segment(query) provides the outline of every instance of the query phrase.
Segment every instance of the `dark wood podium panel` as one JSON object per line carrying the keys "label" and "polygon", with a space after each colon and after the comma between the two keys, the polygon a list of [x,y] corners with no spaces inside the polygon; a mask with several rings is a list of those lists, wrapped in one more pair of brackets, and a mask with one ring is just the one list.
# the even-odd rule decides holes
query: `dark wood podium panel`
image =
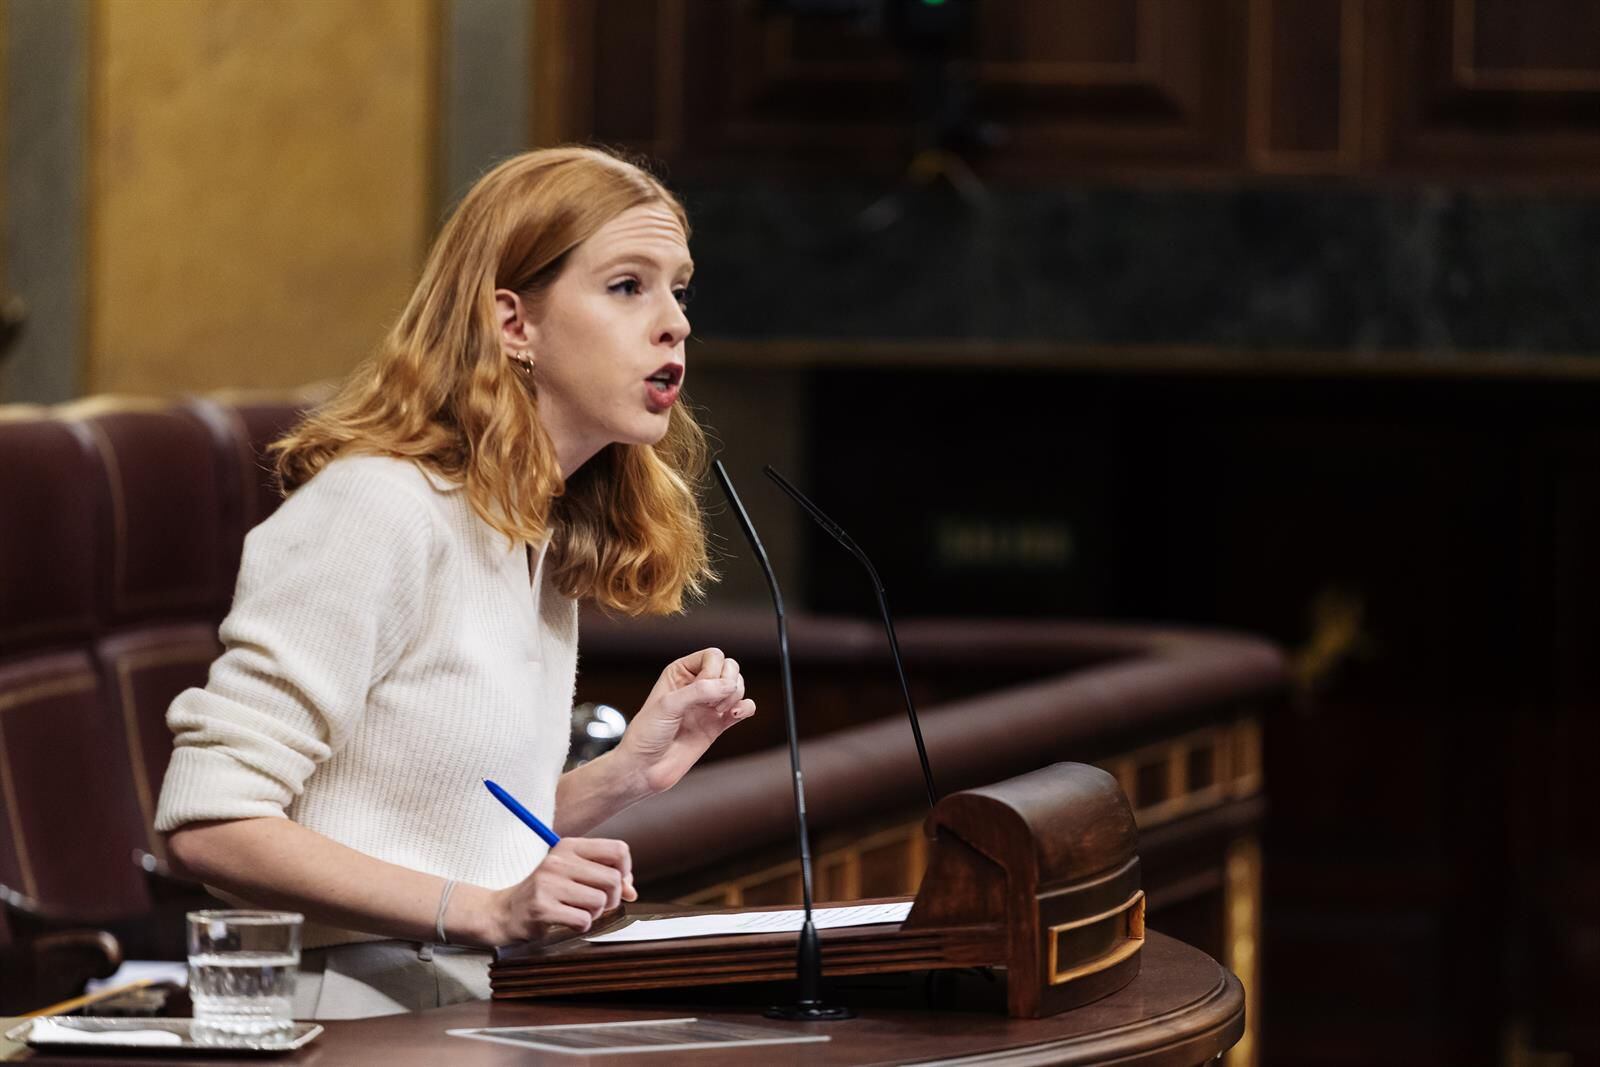
{"label": "dark wood podium panel", "polygon": [[[1152,931],[1147,934],[1142,972],[1134,981],[1106,998],[1055,1016],[1037,1019],[1008,1018],[1002,1005],[986,1011],[861,1007],[860,1017],[840,1023],[789,1024],[763,1020],[755,1006],[731,1007],[726,1001],[642,1004],[539,1001],[481,1001],[411,1015],[326,1024],[326,1031],[312,1044],[294,1054],[253,1062],[324,1067],[402,1067],[426,1065],[596,1064],[695,1065],[903,1064],[930,1061],[993,1064],[1118,1064],[1154,1067],[1189,1067],[1207,1063],[1231,1046],[1243,1032],[1245,1004],[1240,982],[1203,952]],[[671,1053],[576,1057],[448,1036],[446,1029],[684,1017],[688,1015],[831,1035],[830,1042]],[[160,1061],[160,1057],[36,1054],[31,1061],[43,1067],[109,1067]],[[237,1067],[244,1060],[184,1057],[184,1064]]]}

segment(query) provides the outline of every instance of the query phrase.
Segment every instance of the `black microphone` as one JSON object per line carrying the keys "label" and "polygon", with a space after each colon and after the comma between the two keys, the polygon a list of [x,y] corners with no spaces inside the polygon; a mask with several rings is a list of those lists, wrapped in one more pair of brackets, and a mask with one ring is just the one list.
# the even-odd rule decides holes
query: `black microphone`
{"label": "black microphone", "polygon": [[719,459],[713,463],[713,470],[767,579],[777,616],[780,668],[784,695],[786,722],[792,769],[802,876],[804,919],[797,950],[797,975],[800,995],[796,1003],[768,1008],[764,1013],[769,1018],[804,1021],[820,1021],[852,1018],[856,1014],[848,1007],[828,1005],[820,999],[821,970],[820,945],[812,914],[813,879],[792,681],[787,629],[780,589],[767,555],[722,463]]}
{"label": "black microphone", "polygon": [[911,695],[887,601],[885,589],[876,569],[863,550],[831,519],[799,490],[779,474],[771,465],[766,465],[763,472],[800,505],[812,519],[853,555],[866,569],[872,581],[883,623],[887,633],[890,649],[898,675],[925,782],[930,809],[937,803],[938,797],[917,715]]}

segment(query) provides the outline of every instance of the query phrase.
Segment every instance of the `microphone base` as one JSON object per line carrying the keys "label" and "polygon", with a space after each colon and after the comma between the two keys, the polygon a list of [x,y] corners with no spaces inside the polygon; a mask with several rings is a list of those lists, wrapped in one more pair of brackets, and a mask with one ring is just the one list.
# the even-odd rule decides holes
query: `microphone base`
{"label": "microphone base", "polygon": [[830,1005],[820,1000],[802,1000],[792,1004],[771,1006],[763,1012],[764,1017],[779,1020],[808,1022],[845,1020],[856,1017],[856,1012],[851,1008],[840,1005]]}

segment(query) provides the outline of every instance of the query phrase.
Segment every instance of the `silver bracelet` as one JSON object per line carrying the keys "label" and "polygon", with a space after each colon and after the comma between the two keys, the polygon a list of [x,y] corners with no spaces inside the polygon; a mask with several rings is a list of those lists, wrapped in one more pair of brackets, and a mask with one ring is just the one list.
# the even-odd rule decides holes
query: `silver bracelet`
{"label": "silver bracelet", "polygon": [[435,930],[437,937],[436,943],[442,945],[449,945],[445,928],[445,917],[450,897],[457,883],[456,879],[448,879],[444,884],[441,894],[436,917]]}

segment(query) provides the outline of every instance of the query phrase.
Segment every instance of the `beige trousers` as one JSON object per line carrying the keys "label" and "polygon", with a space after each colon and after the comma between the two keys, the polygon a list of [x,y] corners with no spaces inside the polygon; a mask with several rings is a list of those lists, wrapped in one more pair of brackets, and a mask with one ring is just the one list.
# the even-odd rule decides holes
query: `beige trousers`
{"label": "beige trousers", "polygon": [[354,1019],[413,1012],[474,999],[487,999],[490,994],[488,967],[492,952],[447,946],[422,946],[415,942],[387,940],[306,950],[302,955],[293,1003],[293,1017],[298,1020]]}

